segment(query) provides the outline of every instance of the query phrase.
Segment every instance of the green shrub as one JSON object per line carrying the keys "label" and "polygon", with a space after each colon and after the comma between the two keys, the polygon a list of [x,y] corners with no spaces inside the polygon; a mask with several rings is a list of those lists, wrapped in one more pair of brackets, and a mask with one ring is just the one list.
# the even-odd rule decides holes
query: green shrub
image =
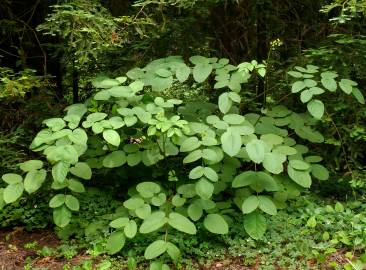
{"label": "green shrub", "polygon": [[[266,66],[255,61],[242,63],[237,66],[231,65],[227,59],[207,58],[200,56],[190,57],[191,68],[180,57],[172,56],[167,58],[155,60],[143,68],[135,68],[126,73],[127,77],[110,78],[97,78],[92,84],[101,91],[84,104],[75,104],[66,108],[66,115],[62,118],[52,118],[44,121],[45,128],[38,133],[30,146],[33,151],[42,152],[47,161],[32,160],[19,164],[25,176],[17,174],[5,174],[2,178],[9,185],[0,191],[1,204],[15,202],[25,192],[33,194],[47,181],[57,193],[48,203],[53,210],[53,220],[58,227],[66,227],[80,208],[79,199],[85,191],[84,182],[91,180],[93,169],[96,182],[103,185],[108,183],[102,176],[114,175],[120,179],[119,188],[123,203],[110,218],[109,225],[112,231],[104,249],[112,254],[119,252],[124,246],[126,241],[132,241],[136,236],[153,235],[155,240],[145,249],[145,259],[152,260],[166,253],[175,261],[181,256],[178,247],[168,239],[173,229],[191,235],[197,234],[197,224],[214,234],[227,234],[232,223],[239,221],[235,219],[238,208],[243,214],[244,229],[253,239],[260,239],[266,231],[266,215],[276,215],[277,209],[286,207],[286,201],[299,195],[302,190],[310,187],[314,178],[323,181],[328,179],[329,171],[319,163],[323,159],[307,147],[324,141],[322,134],[314,129],[323,116],[326,106],[318,99],[307,98],[309,112],[297,113],[282,105],[263,110],[259,113],[247,111],[242,100],[242,86],[254,76],[265,77]],[[337,80],[334,72],[322,72],[318,67],[309,65],[305,68],[299,67],[288,74],[298,79],[292,86],[292,92],[310,91],[313,96],[342,89],[346,94],[353,93],[361,103],[362,95],[352,80]],[[215,88],[206,94],[208,101],[201,99],[201,104],[192,107],[191,102],[160,96],[163,91],[183,83],[193,88],[205,84],[210,85],[211,77]],[[128,167],[135,168],[135,177],[127,178],[122,176]],[[152,168],[150,175],[145,175],[139,171]],[[312,79],[319,73],[321,79]],[[161,268],[168,267],[155,262]]]}
{"label": "green shrub", "polygon": [[0,101],[7,98],[11,98],[24,97],[26,93],[31,92],[32,90],[46,86],[48,83],[45,77],[40,76],[36,76],[36,71],[31,69],[26,69],[19,72],[15,72],[15,71],[9,68],[4,67],[0,67],[0,72],[1,76],[0,81]]}

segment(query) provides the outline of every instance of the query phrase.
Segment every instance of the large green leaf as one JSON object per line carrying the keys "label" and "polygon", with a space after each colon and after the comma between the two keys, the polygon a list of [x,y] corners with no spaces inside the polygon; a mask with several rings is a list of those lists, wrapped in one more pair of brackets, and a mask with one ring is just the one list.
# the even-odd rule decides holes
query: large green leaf
{"label": "large green leaf", "polygon": [[306,86],[306,84],[302,81],[296,81],[292,86],[292,93],[297,93],[304,89]]}
{"label": "large green leaf", "polygon": [[245,230],[249,235],[251,237],[254,239],[261,239],[264,234],[266,230],[267,226],[265,217],[262,215],[257,211],[256,211],[244,216],[244,226]]}
{"label": "large green leaf", "polygon": [[113,129],[118,129],[124,126],[125,124],[122,118],[118,116],[113,116],[115,117],[111,117],[108,121],[110,125],[111,125]]}
{"label": "large green leaf", "polygon": [[191,204],[190,204],[187,210],[188,214],[188,215],[193,221],[197,221],[198,220],[202,217],[203,213],[203,211],[202,206],[198,203],[193,203]]}
{"label": "large green leaf", "polygon": [[211,182],[204,178],[202,178],[196,183],[195,188],[196,192],[201,198],[206,200],[211,198],[214,190],[214,186]]}
{"label": "large green leaf", "polygon": [[289,166],[290,166],[296,170],[308,170],[310,168],[310,164],[309,164],[306,162],[302,160],[293,159],[289,161]]}
{"label": "large green leaf", "polygon": [[204,174],[205,168],[201,166],[198,166],[194,168],[190,171],[189,176],[190,179],[196,179],[201,178]]}
{"label": "large green leaf", "polygon": [[65,203],[66,197],[64,194],[57,194],[50,200],[49,205],[49,207],[53,208],[57,208],[61,206]]}
{"label": "large green leaf", "polygon": [[85,192],[85,188],[83,184],[79,181],[74,179],[71,179],[67,181],[67,187],[72,191],[77,193],[81,193]]}
{"label": "large green leaf", "polygon": [[176,207],[180,207],[184,205],[186,201],[186,198],[181,197],[179,194],[177,194],[173,196],[172,200],[172,204]]}
{"label": "large green leaf", "polygon": [[204,167],[204,174],[206,178],[214,182],[217,182],[219,178],[217,173],[216,172],[216,171],[209,167]]}
{"label": "large green leaf", "polygon": [[34,170],[38,170],[42,168],[43,166],[43,162],[39,160],[30,160],[19,164],[20,169],[26,172],[32,171]]}
{"label": "large green leaf", "polygon": [[173,261],[176,262],[179,260],[180,256],[180,251],[178,247],[173,244],[169,242],[167,242],[167,249],[166,251]]}
{"label": "large green leaf", "polygon": [[295,148],[285,145],[282,145],[275,147],[273,150],[274,153],[278,153],[280,154],[289,156],[290,155],[294,155],[298,152],[297,151]]}
{"label": "large green leaf", "polygon": [[260,163],[264,161],[266,150],[266,146],[265,142],[262,141],[257,139],[255,139],[251,141],[246,145],[246,150],[250,159],[254,162],[256,163]]}
{"label": "large green leaf", "polygon": [[196,161],[201,158],[202,158],[202,155],[203,151],[199,149],[195,150],[188,155],[183,159],[183,163],[190,163]]}
{"label": "large green leaf", "polygon": [[76,128],[78,129],[73,130],[72,134],[69,137],[72,142],[79,145],[85,145],[87,143],[88,139],[87,133],[82,129],[80,128]]}
{"label": "large green leaf", "polygon": [[167,244],[165,241],[161,240],[156,240],[147,247],[144,254],[144,257],[149,260],[153,259],[160,256],[161,255],[166,252],[167,248]]}
{"label": "large green leaf", "polygon": [[217,163],[222,160],[223,156],[223,152],[220,147],[215,147],[211,149],[203,149],[202,152],[202,158],[210,162],[213,162],[210,164],[214,164]]}
{"label": "large green leaf", "polygon": [[143,162],[145,166],[150,166],[157,163],[159,160],[163,158],[163,157],[160,153],[159,149],[155,148],[155,149],[146,150],[142,152],[142,162]]}
{"label": "large green leaf", "polygon": [[332,78],[322,78],[321,81],[322,85],[328,90],[332,92],[336,91],[337,89],[337,82]]}
{"label": "large green leaf", "polygon": [[124,117],[124,121],[127,127],[130,127],[136,124],[138,120],[138,118],[136,116],[132,115],[128,115]]}
{"label": "large green leaf", "polygon": [[30,194],[38,190],[42,185],[46,178],[47,172],[43,169],[41,170],[33,170],[28,172],[24,180],[24,189]]}
{"label": "large green leaf", "polygon": [[47,125],[47,127],[51,128],[51,130],[55,132],[60,130],[64,128],[66,125],[65,121],[63,119],[59,118],[51,118],[43,121],[43,124]]}
{"label": "large green leaf", "polygon": [[242,124],[245,120],[245,117],[241,115],[235,114],[226,114],[225,116],[224,114],[223,120],[230,125],[238,125]]}
{"label": "large green leaf", "polygon": [[49,141],[51,136],[52,136],[52,131],[51,131],[48,129],[44,129],[39,132],[38,132],[36,136],[33,140],[30,146],[30,149],[35,149],[43,144],[48,142]]}
{"label": "large green leaf", "polygon": [[124,228],[124,232],[126,236],[126,237],[130,238],[134,238],[137,232],[137,225],[135,221],[134,220],[130,220],[126,226]]}
{"label": "large green leaf", "polygon": [[12,203],[19,199],[23,193],[24,187],[22,182],[18,182],[20,183],[11,184],[6,187],[3,192],[3,199],[6,204]]}
{"label": "large green leaf", "polygon": [[112,233],[108,239],[106,246],[106,248],[109,254],[115,254],[121,250],[125,244],[125,237],[123,232],[121,231],[116,231]]}
{"label": "large green leaf", "polygon": [[123,228],[128,225],[129,221],[130,221],[129,218],[125,217],[122,217],[118,218],[110,222],[109,226],[113,228],[118,229]]}
{"label": "large green leaf", "polygon": [[365,104],[365,99],[362,93],[359,89],[354,87],[352,90],[352,93],[355,98],[356,98],[359,103],[364,104]]}
{"label": "large green leaf", "polygon": [[302,91],[300,97],[300,99],[302,103],[306,103],[311,100],[313,96],[313,92],[311,91],[309,90],[311,89],[307,89],[307,90]]}
{"label": "large green leaf", "polygon": [[198,63],[193,69],[193,77],[196,82],[201,83],[205,81],[208,78],[212,71],[212,65],[207,63]]}
{"label": "large green leaf", "polygon": [[161,77],[165,77],[164,78],[171,76],[172,74],[169,70],[162,68],[160,68],[156,70],[155,73]]}
{"label": "large green leaf", "polygon": [[228,93],[224,93],[220,95],[218,99],[218,105],[221,112],[225,114],[231,109],[232,104],[232,100],[230,98]]}
{"label": "large green leaf", "polygon": [[255,179],[257,175],[256,172],[252,171],[247,171],[240,174],[235,177],[232,183],[232,187],[234,188],[238,188],[247,186],[251,184]]}
{"label": "large green leaf", "polygon": [[282,144],[284,140],[284,138],[278,135],[274,134],[265,134],[261,136],[260,139],[265,142],[268,146],[272,148],[273,146]]}
{"label": "large green leaf", "polygon": [[265,172],[262,172],[260,171],[256,173],[256,180],[252,183],[251,187],[253,188],[253,184],[255,183],[265,190],[269,192],[278,191],[279,189],[279,187],[277,183],[273,177]]}
{"label": "large green leaf", "polygon": [[79,162],[75,164],[75,166],[70,168],[70,173],[71,173],[76,176],[86,180],[90,179],[92,175],[92,173],[91,169],[87,163],[83,162]]}
{"label": "large green leaf", "polygon": [[194,55],[189,58],[190,62],[196,65],[201,64],[206,64],[210,63],[210,59],[206,57],[198,55]]}
{"label": "large green leaf", "polygon": [[78,199],[72,195],[66,195],[65,198],[65,204],[70,210],[75,211],[79,211],[80,206],[79,203]]}
{"label": "large green leaf", "polygon": [[244,201],[241,208],[242,208],[243,213],[246,214],[250,213],[257,209],[259,205],[259,200],[257,196],[253,195],[252,195],[245,199]]}
{"label": "large green leaf", "polygon": [[53,219],[56,225],[60,227],[65,227],[70,223],[71,219],[71,214],[70,210],[68,210],[66,206],[63,205],[63,206],[56,208],[53,211]]}
{"label": "large green leaf", "polygon": [[135,214],[141,219],[146,219],[149,215],[150,217],[151,211],[151,206],[148,204],[144,204],[143,206],[135,210]]}
{"label": "large green leaf", "polygon": [[10,185],[21,183],[23,179],[21,175],[16,174],[12,173],[7,173],[9,174],[4,174],[2,177],[3,181]]}
{"label": "large green leaf", "polygon": [[94,87],[107,89],[112,87],[115,86],[119,85],[120,83],[119,81],[115,79],[105,78],[98,78],[94,80],[93,81],[93,85]]}
{"label": "large green leaf", "polygon": [[206,229],[212,233],[219,234],[227,234],[228,232],[228,225],[224,218],[221,215],[217,214],[208,214],[204,220],[204,225]]}
{"label": "large green leaf", "polygon": [[66,115],[63,119],[68,122],[68,126],[70,129],[74,129],[78,127],[81,119],[81,117],[77,115],[73,114],[74,115]]}
{"label": "large green leaf", "polygon": [[127,200],[123,203],[123,206],[130,210],[135,210],[143,206],[144,204],[144,200],[142,198],[138,197],[133,197]]}
{"label": "large green leaf", "polygon": [[138,165],[142,160],[142,154],[141,152],[138,152],[134,153],[128,154],[127,159],[127,164],[131,167]]}
{"label": "large green leaf", "polygon": [[327,180],[329,177],[329,172],[324,166],[317,164],[312,164],[311,167],[311,174],[316,178],[320,180]]}
{"label": "large green leaf", "polygon": [[307,104],[307,108],[310,114],[317,119],[321,119],[324,113],[324,105],[322,101],[316,99],[311,101]]}
{"label": "large green leaf", "polygon": [[160,193],[156,195],[152,198],[151,199],[151,204],[158,207],[162,206],[166,201],[166,194],[162,192],[163,193]]}
{"label": "large green leaf", "polygon": [[286,159],[286,156],[283,155],[278,153],[272,152],[274,153],[266,153],[263,162],[263,167],[268,171],[271,173],[276,174],[280,174],[282,171],[283,173],[283,163]]}
{"label": "large green leaf", "polygon": [[201,142],[199,141],[197,137],[190,137],[186,139],[185,139],[181,145],[180,148],[180,152],[190,152],[196,149],[201,146]]}
{"label": "large green leaf", "polygon": [[172,227],[178,230],[188,234],[196,234],[197,231],[195,225],[186,217],[178,213],[174,213],[174,212],[169,214],[168,224]]}
{"label": "large green leaf", "polygon": [[238,154],[241,148],[242,143],[240,134],[236,133],[230,129],[223,133],[221,137],[222,148],[226,154],[227,154],[232,157]]}
{"label": "large green leaf", "polygon": [[317,84],[318,83],[314,80],[310,79],[305,79],[304,82],[306,86],[306,87],[311,88],[316,86]]}
{"label": "large green leaf", "polygon": [[357,83],[351,80],[345,79],[341,79],[340,83],[339,81],[339,85],[341,89],[341,90],[347,94],[351,94],[352,92],[352,88],[357,85]]}
{"label": "large green leaf", "polygon": [[187,80],[191,72],[191,70],[188,66],[184,65],[180,66],[179,66],[176,71],[176,76],[179,81],[180,82],[182,83]]}
{"label": "large green leaf", "polygon": [[90,122],[96,122],[100,121],[104,119],[108,116],[106,113],[98,112],[94,112],[96,113],[92,113],[87,116],[86,120]]}
{"label": "large green leaf", "polygon": [[145,234],[150,233],[159,229],[163,226],[168,222],[168,218],[167,218],[165,213],[163,212],[159,211],[153,213],[144,220],[139,229],[140,233]]}
{"label": "large green leaf", "polygon": [[61,183],[63,183],[64,182],[69,171],[70,164],[66,162],[62,161],[57,162],[52,168],[52,174],[54,181]]}
{"label": "large green leaf", "polygon": [[269,197],[265,196],[261,196],[263,195],[259,196],[258,197],[259,203],[258,207],[264,212],[271,215],[275,215],[277,214],[277,210],[276,206],[272,200]]}
{"label": "large green leaf", "polygon": [[308,171],[304,171],[296,170],[290,166],[288,166],[288,174],[290,178],[298,184],[303,187],[308,188],[310,187],[312,182],[311,179],[310,175]]}
{"label": "large green leaf", "polygon": [[122,151],[115,151],[105,156],[105,158],[103,160],[103,166],[107,168],[112,168],[119,167],[126,163],[126,156],[124,152]]}
{"label": "large green leaf", "polygon": [[159,185],[153,182],[141,182],[143,183],[139,183],[136,187],[136,190],[139,192],[142,197],[146,198],[150,198],[161,191],[161,189]]}
{"label": "large green leaf", "polygon": [[112,129],[108,129],[103,131],[103,138],[110,144],[118,147],[120,144],[120,135],[116,131]]}

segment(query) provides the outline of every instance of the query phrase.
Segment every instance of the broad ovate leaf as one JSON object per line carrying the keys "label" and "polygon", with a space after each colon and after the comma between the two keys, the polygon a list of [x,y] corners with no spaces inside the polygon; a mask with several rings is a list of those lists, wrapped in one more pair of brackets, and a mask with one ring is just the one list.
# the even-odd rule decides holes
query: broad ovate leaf
{"label": "broad ovate leaf", "polygon": [[103,138],[110,144],[118,147],[120,143],[120,136],[117,131],[113,130],[114,129],[103,130]]}
{"label": "broad ovate leaf", "polygon": [[168,224],[172,227],[178,230],[188,234],[196,234],[197,231],[195,225],[186,217],[178,213],[174,213],[174,212],[169,214]]}
{"label": "broad ovate leaf", "polygon": [[34,170],[38,170],[42,168],[43,166],[43,162],[39,160],[30,160],[19,164],[20,169],[24,171],[25,172],[33,171]]}
{"label": "broad ovate leaf", "polygon": [[108,239],[106,246],[106,248],[109,254],[115,254],[120,251],[123,247],[125,243],[125,236],[123,232],[124,231],[116,231],[112,233]]}
{"label": "broad ovate leaf", "polygon": [[241,148],[242,143],[240,134],[237,133],[230,129],[229,129],[224,133],[223,133],[221,137],[222,149],[223,149],[225,153],[232,157],[238,154]]}
{"label": "broad ovate leaf", "polygon": [[259,200],[257,196],[253,195],[252,195],[245,199],[242,205],[242,212],[245,214],[251,213],[252,212],[258,208],[259,204]]}
{"label": "broad ovate leaf", "polygon": [[263,161],[265,157],[266,150],[266,146],[265,142],[262,141],[257,139],[255,139],[251,141],[246,145],[246,150],[250,159],[257,164],[263,162]]}
{"label": "broad ovate leaf", "polygon": [[20,198],[23,193],[24,189],[23,183],[22,182],[18,182],[20,183],[11,184],[6,187],[3,191],[3,199],[5,203],[9,204],[14,202]]}
{"label": "broad ovate leaf", "polygon": [[307,108],[309,112],[313,117],[317,119],[321,119],[324,113],[324,105],[322,101],[315,99],[316,100],[312,100],[307,104]]}
{"label": "broad ovate leaf", "polygon": [[91,169],[87,163],[83,162],[79,162],[75,164],[75,166],[70,168],[70,173],[71,173],[76,176],[86,180],[88,180],[91,178],[92,174],[92,173]]}
{"label": "broad ovate leaf", "polygon": [[212,65],[207,63],[200,63],[196,65],[193,70],[193,77],[196,82],[201,83],[205,81],[208,78],[212,71]]}
{"label": "broad ovate leaf", "polygon": [[230,110],[232,105],[232,101],[229,96],[229,93],[224,93],[220,95],[218,99],[218,105],[221,112],[225,114]]}
{"label": "broad ovate leaf", "polygon": [[150,260],[160,256],[161,255],[166,252],[167,248],[167,244],[165,241],[161,240],[156,240],[147,247],[145,251],[144,256],[147,260]]}
{"label": "broad ovate leaf", "polygon": [[33,193],[39,189],[42,185],[46,178],[47,173],[46,170],[42,169],[43,170],[33,170],[28,172],[24,180],[24,188],[29,194]]}
{"label": "broad ovate leaf", "polygon": [[65,227],[70,223],[71,219],[71,212],[65,205],[61,205],[63,206],[54,209],[53,212],[53,219],[55,224],[60,227]]}
{"label": "broad ovate leaf", "polygon": [[204,227],[209,231],[212,233],[219,234],[227,234],[228,232],[228,225],[225,219],[219,214],[208,214],[204,220]]}
{"label": "broad ovate leaf", "polygon": [[153,213],[144,220],[139,229],[140,233],[145,234],[150,233],[159,229],[163,226],[168,222],[168,218],[167,218],[165,213],[161,211],[159,211]]}
{"label": "broad ovate leaf", "polygon": [[244,226],[245,230],[249,235],[251,237],[256,240],[262,238],[267,228],[266,220],[264,216],[257,211],[256,211],[244,216]]}
{"label": "broad ovate leaf", "polygon": [[288,169],[287,169],[289,177],[298,184],[303,187],[308,188],[311,186],[312,180],[311,182],[311,177],[308,171],[304,171],[298,170],[295,169],[290,166],[288,166]]}

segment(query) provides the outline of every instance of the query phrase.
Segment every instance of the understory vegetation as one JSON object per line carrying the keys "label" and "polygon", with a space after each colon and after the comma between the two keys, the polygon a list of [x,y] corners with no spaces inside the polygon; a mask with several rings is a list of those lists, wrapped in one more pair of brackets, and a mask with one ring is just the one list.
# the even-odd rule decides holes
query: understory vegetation
{"label": "understory vegetation", "polygon": [[157,270],[180,269],[334,269],[361,270],[366,268],[366,164],[366,109],[365,104],[366,62],[365,3],[357,0],[291,1],[169,0],[155,1],[73,0],[51,1],[34,0],[24,1],[7,0],[0,3],[0,28],[3,34],[0,40],[0,98],[2,118],[0,128],[0,254],[0,269],[144,269]]}

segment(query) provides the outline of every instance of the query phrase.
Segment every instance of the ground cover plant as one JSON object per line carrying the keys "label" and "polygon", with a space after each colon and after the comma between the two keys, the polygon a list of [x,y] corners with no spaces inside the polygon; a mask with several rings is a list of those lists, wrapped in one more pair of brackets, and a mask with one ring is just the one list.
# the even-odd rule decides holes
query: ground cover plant
{"label": "ground cover plant", "polygon": [[[199,230],[196,237],[187,239],[184,233],[177,233],[172,236],[172,241],[178,245],[182,253],[181,261],[172,268],[177,269],[361,269],[364,265],[364,247],[365,243],[364,230],[358,230],[365,222],[363,213],[364,209],[364,200],[335,202],[315,195],[303,194],[302,198],[292,202],[291,206],[278,211],[278,215],[268,217],[269,222],[267,231],[263,238],[256,240],[249,237],[244,230],[241,223],[234,223],[230,228],[229,235],[213,235],[204,230]],[[47,231],[38,231],[31,233],[19,229],[11,232],[0,234],[1,263],[10,268],[17,262],[21,269],[95,269],[146,269],[148,266],[142,252],[148,245],[146,237],[137,239],[134,246],[137,253],[131,252],[122,257],[111,256],[102,254],[96,243],[105,243],[105,238],[102,234],[97,237],[81,237],[77,242],[66,238],[60,242],[53,234]],[[86,199],[96,203],[100,210],[110,211],[108,207],[93,195]],[[84,214],[90,216],[96,211],[91,208],[84,208]],[[23,263],[19,262],[19,257],[23,259]],[[99,190],[99,194],[104,192]]]}
{"label": "ground cover plant", "polygon": [[[282,105],[278,105],[259,113],[240,108],[242,85],[249,82],[252,76],[265,77],[265,65],[252,61],[233,66],[227,59],[208,58],[194,55],[190,60],[191,66],[184,63],[181,57],[171,57],[155,60],[143,68],[135,68],[127,72],[126,76],[113,79],[98,76],[92,83],[100,90],[84,104],[75,104],[66,108],[66,115],[62,118],[53,118],[42,121],[46,127],[37,134],[30,147],[34,151],[43,153],[47,163],[42,160],[29,160],[18,165],[23,174],[8,173],[1,177],[8,185],[0,191],[2,205],[17,201],[23,193],[34,194],[47,182],[55,194],[49,201],[49,207],[53,209],[53,222],[60,227],[66,227],[72,220],[73,213],[80,210],[79,198],[86,191],[84,182],[93,178],[92,171],[119,175],[118,168],[141,166],[152,167],[153,175],[137,177],[132,181],[121,179],[119,191],[123,193],[123,204],[117,208],[110,223],[103,225],[111,228],[112,232],[105,246],[105,251],[111,254],[118,252],[138,235],[154,234],[154,239],[144,251],[145,258],[152,261],[151,268],[169,269],[168,265],[156,260],[166,253],[176,263],[180,257],[180,250],[170,239],[171,230],[177,230],[194,236],[197,232],[197,223],[202,222],[205,229],[214,234],[227,234],[231,224],[238,221],[237,211],[241,211],[245,231],[254,239],[262,238],[267,228],[266,215],[277,215],[277,209],[286,207],[286,201],[298,196],[302,190],[310,187],[313,179],[323,181],[329,179],[329,171],[320,163],[323,158],[300,142],[322,143],[324,139],[321,133],[315,130],[316,124],[324,115],[325,107],[322,101],[314,97],[340,90],[348,95],[352,94],[361,103],[365,102],[356,82],[348,79],[339,79],[335,72],[321,70],[316,66],[297,67],[287,74],[297,79],[292,85],[292,94],[301,92],[300,101],[307,104],[307,113],[297,113]],[[187,83],[194,88],[196,84],[204,83],[212,76],[215,81],[213,98],[201,102],[199,108],[192,108],[192,104],[178,99],[165,99],[158,94],[175,84]]]}

